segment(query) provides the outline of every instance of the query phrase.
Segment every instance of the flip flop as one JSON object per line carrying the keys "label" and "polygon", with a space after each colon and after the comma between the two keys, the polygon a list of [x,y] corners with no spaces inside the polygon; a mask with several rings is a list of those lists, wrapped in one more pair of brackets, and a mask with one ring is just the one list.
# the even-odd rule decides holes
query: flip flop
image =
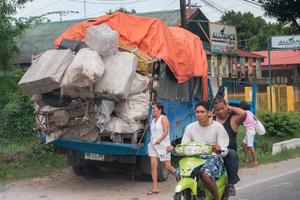
{"label": "flip flop", "polygon": [[148,195],[158,194],[160,192],[158,191],[148,190],[147,192],[147,196]]}
{"label": "flip flop", "polygon": [[256,167],[260,164],[257,162],[255,163],[254,164],[253,162],[252,167]]}

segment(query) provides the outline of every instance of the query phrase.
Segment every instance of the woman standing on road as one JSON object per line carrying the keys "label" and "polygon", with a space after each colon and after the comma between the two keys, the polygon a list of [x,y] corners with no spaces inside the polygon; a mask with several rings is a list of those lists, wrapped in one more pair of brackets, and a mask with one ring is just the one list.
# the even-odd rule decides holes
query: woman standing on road
{"label": "woman standing on road", "polygon": [[243,101],[240,103],[240,107],[247,112],[247,116],[243,124],[246,130],[246,133],[244,139],[243,138],[244,152],[245,157],[244,160],[245,162],[249,162],[249,157],[248,152],[249,150],[252,156],[253,167],[256,167],[258,164],[256,157],[256,152],[254,146],[254,140],[256,132],[255,131],[255,121],[253,113],[250,110],[250,108],[247,102]]}
{"label": "woman standing on road", "polygon": [[150,126],[151,132],[151,141],[148,145],[148,152],[150,157],[151,163],[151,174],[153,182],[153,188],[147,192],[148,195],[155,194],[159,193],[157,179],[158,175],[157,171],[159,159],[164,162],[164,168],[173,174],[175,170],[173,166],[172,168],[171,161],[171,153],[167,151],[167,147],[170,146],[169,127],[169,122],[167,117],[164,112],[164,108],[162,104],[155,101],[152,105],[152,109],[153,119]]}

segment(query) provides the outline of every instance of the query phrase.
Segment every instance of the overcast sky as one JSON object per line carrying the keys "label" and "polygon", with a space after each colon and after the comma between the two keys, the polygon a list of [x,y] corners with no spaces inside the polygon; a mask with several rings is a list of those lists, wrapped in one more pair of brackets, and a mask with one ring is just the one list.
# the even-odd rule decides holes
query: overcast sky
{"label": "overcast sky", "polygon": [[[62,20],[66,20],[82,18],[89,18],[99,16],[110,10],[115,10],[121,7],[123,7],[129,10],[134,9],[138,12],[145,12],[166,10],[179,9],[179,0],[85,0],[85,10],[84,7],[84,0],[34,0],[33,2],[29,2],[25,4],[25,8],[19,10],[18,16],[20,17],[39,16],[49,12],[56,11],[69,10],[73,11],[77,11],[80,13],[76,14],[72,13],[62,17]],[[250,11],[256,16],[263,16],[264,12],[259,6],[248,3],[243,0],[191,0],[192,4],[197,4],[209,19],[211,21],[218,21],[225,11],[231,10],[245,12]],[[59,15],[55,14],[46,16],[52,21],[56,21],[60,20]],[[268,20],[267,18],[264,19]]]}

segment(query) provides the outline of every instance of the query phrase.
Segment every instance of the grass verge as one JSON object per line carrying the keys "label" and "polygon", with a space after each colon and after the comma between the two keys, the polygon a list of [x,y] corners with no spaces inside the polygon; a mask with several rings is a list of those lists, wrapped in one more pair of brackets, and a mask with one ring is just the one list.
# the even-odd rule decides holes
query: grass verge
{"label": "grass verge", "polygon": [[[67,167],[66,156],[58,154],[54,152],[54,148],[50,145],[39,144],[35,141],[31,141],[21,142],[15,141],[13,142],[6,143],[1,147],[0,156],[0,182],[7,182],[15,180],[24,179],[34,177],[39,177],[46,176],[52,173],[57,170]],[[0,140],[3,141],[3,139]]]}

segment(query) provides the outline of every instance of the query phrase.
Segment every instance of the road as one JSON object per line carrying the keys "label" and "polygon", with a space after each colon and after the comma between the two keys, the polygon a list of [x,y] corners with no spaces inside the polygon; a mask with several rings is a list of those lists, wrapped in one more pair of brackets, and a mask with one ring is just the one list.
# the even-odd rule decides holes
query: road
{"label": "road", "polygon": [[[146,192],[151,186],[151,182],[139,181],[137,179],[133,185],[130,172],[126,173],[108,173],[102,174],[95,178],[82,177],[74,175],[71,169],[69,168],[47,177],[18,181],[4,185],[0,185],[0,200],[63,200],[100,200],[110,200],[114,199],[135,200],[160,200],[171,199],[176,182],[171,176],[165,183],[159,183],[160,193],[151,196],[147,196]],[[295,200],[299,200],[300,190],[300,158],[298,158],[273,164],[261,165],[256,168],[245,168],[240,170],[240,174],[242,181],[237,184],[237,196],[229,199],[234,200],[274,200],[278,199]]]}

